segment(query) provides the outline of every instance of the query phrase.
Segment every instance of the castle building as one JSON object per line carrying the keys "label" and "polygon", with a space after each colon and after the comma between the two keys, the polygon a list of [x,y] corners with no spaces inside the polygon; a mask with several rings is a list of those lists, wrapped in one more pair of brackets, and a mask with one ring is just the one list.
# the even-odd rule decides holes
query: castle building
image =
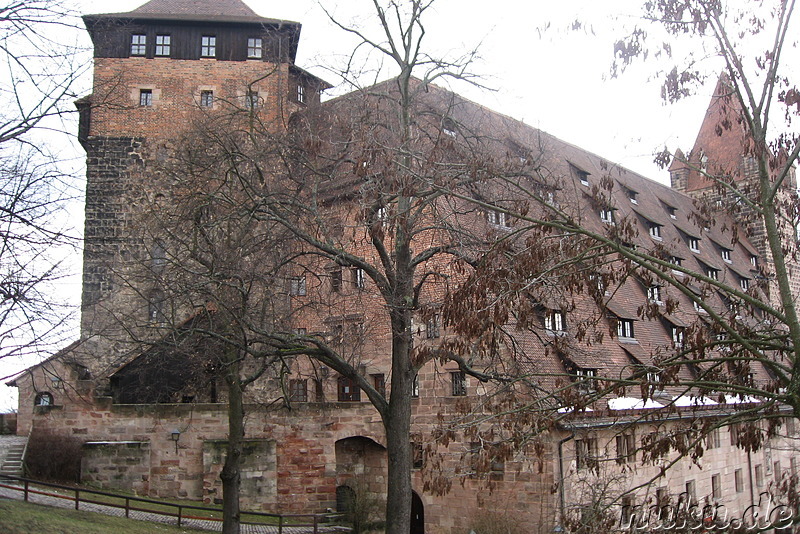
{"label": "castle building", "polygon": [[[429,360],[418,372],[412,399],[412,431],[420,456],[415,460],[412,532],[465,533],[482,517],[509,516],[531,532],[548,532],[561,522],[559,513],[605,503],[620,511],[683,495],[684,502],[712,502],[740,511],[757,502],[759,494],[795,468],[792,424],[758,451],[743,452],[736,427],[711,428],[737,405],[755,403],[751,398],[705,400],[677,383],[688,383],[708,370],[690,361],[665,374],[663,361],[681,354],[690,337],[717,339],[713,352],[723,359],[727,345],[707,310],[730,310],[730,303],[713,288],[688,281],[687,270],[747,291],[757,287],[766,251],[756,230],[750,240],[729,215],[704,224],[690,194],[714,190],[693,171],[705,158],[742,158],[742,143],[709,134],[710,118],[689,158],[672,164],[672,189],[615,165],[600,157],[432,85],[421,96],[420,138],[428,134],[443,161],[457,161],[461,141],[491,136],[494,158],[524,169],[536,162],[542,205],[573,214],[598,235],[616,231],[627,247],[659,251],[697,299],[651,277],[587,270],[585,279],[569,288],[543,284],[531,288],[527,327],[513,332],[513,368],[536,385],[591,398],[602,380],[638,375],[650,393],[628,389],[580,408],[552,406],[554,413],[566,414],[528,448],[489,459],[482,472],[474,435],[457,431],[449,444],[426,446],[445,420],[488,397],[491,389],[452,361]],[[219,501],[226,435],[226,386],[214,377],[206,352],[224,349],[186,334],[226,303],[188,298],[174,305],[165,273],[182,257],[169,239],[147,224],[155,212],[173,213],[185,179],[225,180],[194,170],[215,165],[220,154],[209,150],[189,162],[186,141],[204,142],[198,131],[224,138],[228,131],[257,121],[278,138],[325,119],[336,125],[303,146],[334,145],[349,119],[365,125],[358,93],[322,102],[327,83],[294,64],[301,31],[298,23],[261,17],[239,0],[151,0],[131,12],[84,16],[95,49],[93,93],[80,100],[80,141],[87,153],[86,210],[80,340],[13,380],[19,391],[18,434],[44,429],[83,441],[82,481],[110,489],[127,489],[142,495]],[[248,394],[246,442],[242,480],[243,504],[254,509],[282,513],[321,513],[338,507],[355,480],[376,495],[385,495],[386,437],[379,415],[356,384],[318,362],[299,360],[287,363],[278,375],[265,374]],[[323,259],[291,264],[274,274],[279,291],[265,285],[256,296],[270,303],[269,322],[302,336],[317,331],[352,355],[353,365],[384,395],[389,388],[391,334],[375,287],[362,270]],[[363,203],[353,199],[354,183],[376,163],[366,151],[340,157],[353,172],[319,188],[320,205],[336,215],[320,233],[357,254],[366,254],[365,224],[379,225],[393,214],[380,206],[366,224]],[[480,209],[453,202],[435,212],[447,221],[449,234],[431,224],[430,241],[469,235],[489,239],[514,234],[511,213],[522,201],[479,183]],[[706,429],[705,456],[696,462],[685,457],[663,476],[659,469],[675,458],[672,452],[647,464],[638,450],[652,435],[680,433],[691,421]],[[431,347],[452,335],[435,309],[442,303],[433,289],[420,296],[429,311],[416,317],[410,332],[416,347]],[[774,378],[766,366],[725,370],[765,384]],[[174,161],[183,157],[193,171],[170,173]],[[392,97],[391,82],[377,85],[370,93]],[[633,490],[623,501],[606,502],[621,490]],[[271,241],[276,262],[289,256]],[[456,267],[438,267],[456,280]],[[239,266],[234,252],[221,259]],[[370,125],[385,124],[379,110]],[[498,354],[512,358],[506,345]],[[442,493],[442,476],[451,481]]]}

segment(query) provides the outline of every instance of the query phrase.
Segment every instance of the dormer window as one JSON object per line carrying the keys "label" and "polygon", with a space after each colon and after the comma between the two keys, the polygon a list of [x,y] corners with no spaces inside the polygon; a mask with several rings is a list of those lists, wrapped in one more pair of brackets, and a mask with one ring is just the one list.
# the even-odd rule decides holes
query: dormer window
{"label": "dormer window", "polygon": [[212,58],[216,57],[216,36],[201,36],[201,57],[206,58]]}
{"label": "dormer window", "polygon": [[723,260],[724,261],[728,263],[732,263],[731,254],[731,250],[726,248],[722,248],[721,251],[721,256]]}
{"label": "dormer window", "polygon": [[745,291],[749,290],[749,279],[743,277],[741,278],[740,279],[740,287]]}
{"label": "dormer window", "polygon": [[574,178],[578,179],[581,185],[588,187],[590,185],[589,178],[589,173],[579,168],[572,164],[569,164],[570,170]]}
{"label": "dormer window", "polygon": [[682,327],[672,325],[671,330],[671,336],[672,342],[677,349],[683,346],[685,335],[685,329]]}
{"label": "dormer window", "polygon": [[169,57],[171,54],[171,35],[156,35],[156,39],[155,56],[164,57]]}
{"label": "dormer window", "polygon": [[638,204],[637,196],[638,194],[637,192],[629,189],[627,191],[628,197],[631,203],[634,204]]}
{"label": "dormer window", "polygon": [[707,266],[705,270],[705,273],[707,277],[717,281],[719,280],[719,269],[714,268],[709,266]]}
{"label": "dormer window", "polygon": [[509,219],[506,213],[501,211],[495,210],[487,210],[487,221],[491,224],[495,226],[506,228],[510,227]]}
{"label": "dormer window", "polygon": [[601,221],[607,224],[615,224],[614,215],[614,210],[610,208],[601,209],[599,215]]}
{"label": "dormer window", "polygon": [[453,119],[449,117],[445,117],[442,122],[442,133],[448,136],[453,137],[457,137],[457,127],[456,123]]}
{"label": "dormer window", "polygon": [[682,266],[682,258],[676,256],[672,256],[670,260],[670,264],[671,262],[674,266],[678,267]]}
{"label": "dormer window", "polygon": [[758,267],[758,258],[756,255],[752,255],[751,253],[750,260],[751,266],[756,267]]}
{"label": "dormer window", "polygon": [[302,84],[298,84],[296,89],[297,91],[296,95],[296,99],[298,103],[305,103],[306,99],[305,94],[305,88]]}
{"label": "dormer window", "polygon": [[133,34],[131,37],[131,47],[130,52],[131,56],[146,56],[146,34]]}
{"label": "dormer window", "polygon": [[595,392],[597,388],[596,380],[597,374],[597,369],[591,368],[581,368],[579,367],[575,369],[576,380],[576,384],[582,392],[587,393]]}
{"label": "dormer window", "polygon": [[564,312],[557,310],[547,310],[545,315],[544,322],[545,328],[549,333],[566,332],[566,321]]}
{"label": "dormer window", "polygon": [[655,285],[651,285],[653,286],[648,287],[647,293],[649,301],[660,304],[662,302],[661,293],[661,286]]}
{"label": "dormer window", "polygon": [[671,219],[677,219],[677,210],[675,207],[671,206],[667,206],[666,208],[667,212]]}
{"label": "dormer window", "polygon": [[247,55],[248,59],[261,59],[263,54],[263,42],[261,38],[248,38],[247,43]]}
{"label": "dormer window", "polygon": [[631,319],[617,318],[617,334],[618,338],[627,339],[635,339],[634,330],[634,321]]}
{"label": "dormer window", "polygon": [[701,252],[700,251],[699,246],[700,241],[699,239],[695,237],[689,236],[687,239],[688,246],[691,251],[697,253]]}
{"label": "dormer window", "polygon": [[662,240],[662,232],[661,234],[662,225],[656,224],[658,223],[648,222],[648,229],[650,236],[654,239],[658,240]]}

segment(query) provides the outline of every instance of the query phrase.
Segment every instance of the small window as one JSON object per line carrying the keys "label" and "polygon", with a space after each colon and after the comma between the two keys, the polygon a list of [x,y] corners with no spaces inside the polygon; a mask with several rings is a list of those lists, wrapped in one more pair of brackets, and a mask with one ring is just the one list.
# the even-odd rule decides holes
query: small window
{"label": "small window", "polygon": [[675,207],[671,206],[666,206],[667,212],[671,219],[677,219],[677,210]]}
{"label": "small window", "polygon": [[707,277],[712,279],[715,280],[719,280],[719,270],[711,267],[707,267],[705,272]]}
{"label": "small window", "polygon": [[495,226],[506,228],[510,227],[509,219],[506,213],[501,211],[495,210],[487,210],[487,219],[489,223]]}
{"label": "small window", "polygon": [[248,38],[247,45],[247,57],[250,59],[258,59],[262,58],[263,52],[263,42],[261,38]]}
{"label": "small window", "polygon": [[740,279],[740,286],[744,291],[748,291],[750,286],[749,283],[749,279],[743,277],[741,278]]}
{"label": "small window", "polygon": [[411,394],[413,398],[418,398],[420,390],[419,376],[418,374],[414,376],[412,387],[412,392]]}
{"label": "small window", "polygon": [[573,177],[578,179],[582,186],[590,186],[589,177],[589,173],[585,171],[570,163],[569,165],[570,171]]}
{"label": "small window", "polygon": [[440,337],[440,317],[437,313],[429,318],[426,322],[426,337],[429,339],[435,339]]}
{"label": "small window", "polygon": [[158,275],[162,274],[167,264],[167,257],[165,245],[163,241],[157,238],[152,244],[151,253],[151,269],[154,274]]}
{"label": "small window", "polygon": [[166,322],[166,318],[164,314],[164,294],[160,291],[155,291],[150,294],[148,301],[148,311],[147,309],[149,323],[153,325],[162,325]]}
{"label": "small window", "polygon": [[712,497],[715,501],[721,499],[722,495],[722,491],[720,478],[720,474],[715,474],[711,476],[712,493]]}
{"label": "small window", "polygon": [[34,401],[35,406],[54,406],[54,399],[52,394],[48,392],[41,392],[36,394]]}
{"label": "small window", "polygon": [[660,240],[662,239],[662,225],[650,222],[648,225],[649,234],[653,239]]}
{"label": "small window", "polygon": [[167,57],[171,55],[171,35],[156,35],[156,40],[155,55],[161,57]]}
{"label": "small window", "polygon": [[305,277],[291,277],[290,280],[290,285],[289,289],[290,295],[297,296],[306,296],[306,281]]}
{"label": "small window", "polygon": [[744,493],[744,487],[743,474],[742,469],[737,469],[734,471],[734,475],[735,491],[738,493]]}
{"label": "small window", "polygon": [[638,204],[638,200],[637,199],[638,193],[635,191],[628,189],[627,191],[628,197],[631,203],[634,204]]}
{"label": "small window", "polygon": [[364,290],[366,281],[365,278],[365,273],[363,269],[359,268],[352,268],[351,270],[352,278],[352,282],[354,287],[359,290]]}
{"label": "small window", "polygon": [[212,58],[216,57],[216,36],[201,36],[201,57],[208,58]]}
{"label": "small window", "polygon": [[412,462],[412,469],[420,469],[424,467],[424,449],[422,444],[417,442],[412,442],[412,453],[413,457]]}
{"label": "small window", "polygon": [[453,137],[457,137],[457,127],[456,123],[453,119],[449,117],[445,117],[442,122],[442,133],[448,136]]}
{"label": "small window", "polygon": [[672,325],[671,330],[671,338],[674,346],[678,348],[682,347],[684,342],[685,333],[685,329],[682,327]]}
{"label": "small window", "polygon": [[466,377],[463,371],[450,372],[451,378],[451,396],[464,396],[467,394],[466,381]]}
{"label": "small window", "polygon": [[297,87],[296,99],[298,103],[305,103],[305,88],[302,84],[298,84]]}
{"label": "small window", "polygon": [[575,370],[576,380],[576,384],[581,392],[586,393],[591,393],[596,391],[597,387],[597,382],[596,378],[598,370],[590,368],[578,368]]}
{"label": "small window", "polygon": [[720,447],[721,443],[720,432],[720,428],[715,428],[707,433],[705,440],[707,450],[712,450]]}
{"label": "small window", "polygon": [[334,268],[329,271],[330,279],[330,286],[331,292],[336,293],[341,292],[342,286],[342,268]]}
{"label": "small window", "polygon": [[617,452],[616,463],[623,464],[631,463],[635,462],[636,445],[635,444],[635,437],[633,433],[624,433],[616,436],[616,442]]}
{"label": "small window", "polygon": [[619,338],[634,339],[634,321],[630,319],[617,318],[617,334]]}
{"label": "small window", "polygon": [[724,248],[722,249],[721,250],[721,256],[724,261],[728,263],[732,263],[731,254],[732,250]]}
{"label": "small window", "polygon": [[605,223],[610,224],[614,224],[615,220],[614,215],[614,209],[602,209],[599,214],[600,216],[600,220]]}
{"label": "small window", "polygon": [[290,402],[308,402],[308,398],[307,379],[291,379],[289,383]]}
{"label": "small window", "polygon": [[307,335],[307,330],[306,328],[298,327],[299,328],[294,328],[292,331],[294,335],[300,336],[304,336]]}
{"label": "small window", "polygon": [[545,329],[550,332],[562,332],[566,331],[566,324],[564,311],[556,310],[547,310],[544,320]]}
{"label": "small window", "polygon": [[672,256],[670,260],[670,264],[671,263],[675,266],[679,267],[682,266],[682,258],[676,256]]}
{"label": "small window", "polygon": [[662,299],[661,286],[657,285],[653,285],[648,287],[647,292],[648,300],[655,303],[661,303]]}
{"label": "small window", "polygon": [[133,34],[131,37],[131,56],[142,56],[146,55],[146,35],[142,34]]}
{"label": "small window", "polygon": [[685,483],[686,499],[688,505],[693,505],[697,503],[696,488],[696,484],[695,480],[689,480]]}
{"label": "small window", "polygon": [[357,384],[352,380],[346,377],[339,377],[338,382],[338,400],[341,402],[357,402],[361,400],[361,391]]}
{"label": "small window", "polygon": [[754,467],[755,483],[757,487],[763,487],[764,483],[764,474],[762,465],[759,464]]}
{"label": "small window", "polygon": [[596,465],[598,447],[596,438],[575,439],[575,451],[576,469],[581,470],[595,467]]}
{"label": "small window", "polygon": [[140,107],[152,107],[153,103],[153,93],[152,89],[140,89],[140,94],[139,103]]}
{"label": "small window", "polygon": [[200,106],[207,108],[212,108],[214,104],[214,95],[213,91],[209,90],[202,90],[200,96]]}
{"label": "small window", "polygon": [[758,265],[758,257],[755,255],[751,255],[750,258],[750,262],[753,267],[757,267]]}
{"label": "small window", "polygon": [[693,306],[695,310],[696,311],[700,313],[707,313],[705,309],[702,306],[699,301],[695,300],[693,302]]}
{"label": "small window", "polygon": [[385,375],[381,373],[382,374],[372,374],[371,377],[373,382],[373,386],[378,393],[385,397],[386,395],[386,386]]}
{"label": "small window", "polygon": [[699,244],[700,240],[698,238],[689,236],[687,240],[688,245],[690,250],[693,252],[697,253],[700,251],[699,248]]}
{"label": "small window", "polygon": [[259,107],[259,103],[260,99],[259,97],[259,93],[255,91],[248,91],[245,96],[245,107],[249,109],[255,109]]}

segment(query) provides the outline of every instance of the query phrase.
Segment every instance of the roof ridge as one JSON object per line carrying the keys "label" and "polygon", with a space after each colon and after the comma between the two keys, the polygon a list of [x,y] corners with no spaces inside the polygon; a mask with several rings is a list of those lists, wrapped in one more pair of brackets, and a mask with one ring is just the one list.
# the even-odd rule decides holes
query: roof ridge
{"label": "roof ridge", "polygon": [[134,14],[175,15],[226,16],[262,18],[241,0],[150,0],[129,13]]}

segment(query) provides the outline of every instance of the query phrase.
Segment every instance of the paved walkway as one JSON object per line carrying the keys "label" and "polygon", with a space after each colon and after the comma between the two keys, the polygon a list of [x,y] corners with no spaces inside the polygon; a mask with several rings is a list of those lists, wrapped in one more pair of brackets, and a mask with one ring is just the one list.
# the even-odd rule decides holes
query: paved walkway
{"label": "paved walkway", "polygon": [[[74,501],[46,495],[30,494],[28,502],[38,504],[57,507],[74,509],[75,505]],[[177,518],[148,512],[130,511],[129,518],[138,520],[177,525]],[[79,510],[100,513],[113,516],[124,517],[125,513],[124,509],[108,506],[80,502]],[[191,528],[220,532],[222,528],[222,523],[217,521],[198,520],[184,518],[180,525]],[[240,534],[278,534],[278,526],[259,525],[241,525]],[[24,492],[0,487],[0,498],[23,500]],[[314,532],[312,527],[283,527],[282,532],[288,534],[309,534]],[[322,533],[345,532],[349,530],[341,527],[318,527],[317,532]],[[0,480],[0,484],[11,485],[8,480]]]}

